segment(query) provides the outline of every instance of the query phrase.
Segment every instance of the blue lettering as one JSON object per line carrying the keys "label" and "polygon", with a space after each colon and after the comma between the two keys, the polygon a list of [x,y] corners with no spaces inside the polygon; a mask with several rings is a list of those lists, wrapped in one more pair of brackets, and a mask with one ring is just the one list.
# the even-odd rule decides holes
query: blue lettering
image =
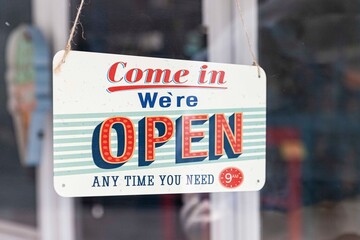
{"label": "blue lettering", "polygon": [[211,174],[196,174],[192,175],[186,175],[187,181],[186,185],[209,185],[214,183],[214,176]]}
{"label": "blue lettering", "polygon": [[100,179],[99,176],[95,176],[93,182],[92,187],[109,187],[111,182],[113,183],[113,187],[117,187],[117,183],[119,176],[102,176]]}
{"label": "blue lettering", "polygon": [[140,92],[138,94],[140,102],[142,108],[154,108],[156,104],[163,108],[167,108],[173,105],[176,105],[176,107],[181,107],[185,106],[190,107],[194,107],[198,105],[198,98],[195,96],[175,96],[170,92],[167,93],[171,96],[162,96],[158,98],[158,93],[153,93],[147,92],[144,94]]}
{"label": "blue lettering", "polygon": [[98,176],[95,176],[94,179],[92,187],[100,187],[100,185],[99,181]]}
{"label": "blue lettering", "polygon": [[164,108],[166,108],[170,106],[171,104],[171,98],[167,96],[162,96],[164,97],[160,97],[159,101],[159,105]]}
{"label": "blue lettering", "polygon": [[126,182],[126,186],[154,186],[154,175],[143,175],[145,176],[136,175],[130,176],[132,175],[126,175],[128,176],[124,176],[124,178]]}
{"label": "blue lettering", "polygon": [[139,98],[142,108],[147,108],[147,106],[148,104],[150,108],[153,108],[155,104],[158,94],[159,93],[154,93],[152,97],[151,95],[152,94],[148,92],[146,93],[145,94],[145,99],[143,96],[141,92],[138,93]]}

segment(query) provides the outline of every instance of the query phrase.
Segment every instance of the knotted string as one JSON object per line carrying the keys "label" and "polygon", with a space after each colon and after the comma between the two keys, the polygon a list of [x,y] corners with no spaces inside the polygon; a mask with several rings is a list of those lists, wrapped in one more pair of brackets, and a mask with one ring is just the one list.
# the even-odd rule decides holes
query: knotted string
{"label": "knotted string", "polygon": [[66,45],[65,50],[60,62],[57,65],[54,70],[56,72],[54,73],[59,73],[61,71],[61,67],[65,62],[68,55],[72,48],[71,44],[73,40],[75,34],[76,28],[79,23],[79,20],[80,16],[84,3],[85,0],[81,0],[80,6],[79,6],[75,20],[73,25]]}

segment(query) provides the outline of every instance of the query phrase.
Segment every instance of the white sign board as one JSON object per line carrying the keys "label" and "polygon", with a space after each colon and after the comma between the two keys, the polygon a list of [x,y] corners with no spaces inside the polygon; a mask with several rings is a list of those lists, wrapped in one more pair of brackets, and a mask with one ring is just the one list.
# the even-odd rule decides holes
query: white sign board
{"label": "white sign board", "polygon": [[[261,189],[265,182],[266,122],[266,78],[263,70],[259,79],[257,67],[226,64],[120,55],[70,51],[59,73],[54,73],[53,83],[54,145],[54,183],[56,191],[63,196],[94,196],[208,192],[252,191]],[[54,58],[54,67],[61,59],[63,52],[58,52]]]}

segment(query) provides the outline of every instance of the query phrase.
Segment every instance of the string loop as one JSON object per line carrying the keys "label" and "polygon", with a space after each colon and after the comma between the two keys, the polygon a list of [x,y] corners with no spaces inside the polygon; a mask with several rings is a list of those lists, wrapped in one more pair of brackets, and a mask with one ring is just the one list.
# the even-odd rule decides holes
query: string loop
{"label": "string loop", "polygon": [[246,25],[244,19],[244,17],[240,3],[240,0],[235,0],[237,7],[238,13],[239,11],[242,26],[245,33],[246,38],[249,51],[253,60],[253,65],[256,66],[257,66],[258,74],[259,79],[261,77],[260,72],[261,72],[260,67],[260,66],[257,61],[250,39],[249,34],[247,30]]}
{"label": "string loop", "polygon": [[79,6],[75,20],[70,33],[69,38],[65,47],[65,50],[61,60],[54,69],[55,73],[57,73],[61,71],[61,67],[65,62],[68,55],[72,48],[71,44],[73,40],[75,34],[76,28],[79,23],[79,20],[80,16],[84,3],[85,0],[81,0],[80,6]]}
{"label": "string loop", "polygon": [[[79,23],[79,20],[81,12],[83,8],[84,2],[86,0],[81,0],[80,6],[79,6],[75,20],[70,33],[69,38],[65,47],[65,50],[61,60],[54,69],[55,73],[57,73],[61,71],[61,67],[65,62],[68,55],[72,48],[71,44],[73,40],[75,34],[76,28]],[[253,65],[257,66],[258,72],[258,76],[260,79],[260,67],[256,59],[255,53],[254,53],[250,39],[246,26],[241,6],[239,0],[235,0],[240,17],[243,29],[245,33],[248,47],[250,53],[253,59]]]}

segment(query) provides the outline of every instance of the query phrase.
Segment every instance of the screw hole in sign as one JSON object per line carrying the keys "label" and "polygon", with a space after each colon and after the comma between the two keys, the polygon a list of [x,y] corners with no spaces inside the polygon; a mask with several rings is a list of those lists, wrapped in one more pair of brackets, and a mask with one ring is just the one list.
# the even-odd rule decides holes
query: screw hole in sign
{"label": "screw hole in sign", "polygon": [[224,187],[229,188],[234,188],[239,186],[242,184],[244,177],[242,171],[237,168],[233,167],[230,167],[223,170],[222,170],[219,177],[220,177],[220,182]]}

